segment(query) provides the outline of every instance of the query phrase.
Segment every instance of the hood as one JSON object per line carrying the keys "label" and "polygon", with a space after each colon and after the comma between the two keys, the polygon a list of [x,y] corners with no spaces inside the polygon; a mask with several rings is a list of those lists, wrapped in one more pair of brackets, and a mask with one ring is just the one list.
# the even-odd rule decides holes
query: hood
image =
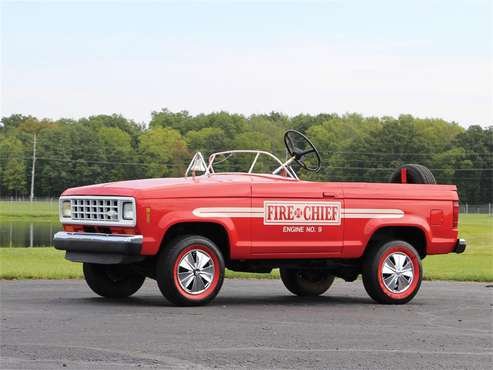
{"label": "hood", "polygon": [[251,179],[249,175],[236,175],[220,175],[176,178],[159,178],[123,181],[100,184],[79,187],[67,189],[62,195],[64,196],[77,195],[119,196],[132,196],[136,198],[171,198],[209,196],[215,196],[215,193],[228,196],[249,196]]}
{"label": "hood", "polygon": [[146,179],[122,181],[84,186],[68,189],[61,195],[101,195],[105,196],[116,195],[123,195],[132,196],[143,191],[159,189],[170,186],[188,183],[191,181],[186,178],[158,178],[156,179]]}

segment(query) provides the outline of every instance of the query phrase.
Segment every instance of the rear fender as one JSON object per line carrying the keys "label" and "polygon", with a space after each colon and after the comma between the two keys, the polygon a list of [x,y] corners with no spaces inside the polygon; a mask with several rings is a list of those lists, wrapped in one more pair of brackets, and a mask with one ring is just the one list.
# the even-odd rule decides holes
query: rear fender
{"label": "rear fender", "polygon": [[396,226],[399,227],[414,227],[418,228],[423,232],[426,239],[426,249],[428,249],[431,243],[431,231],[428,222],[422,218],[414,215],[406,215],[400,219],[370,219],[366,225],[364,230],[364,234],[366,239],[363,245],[367,246],[369,241],[376,231],[377,232],[380,228]]}

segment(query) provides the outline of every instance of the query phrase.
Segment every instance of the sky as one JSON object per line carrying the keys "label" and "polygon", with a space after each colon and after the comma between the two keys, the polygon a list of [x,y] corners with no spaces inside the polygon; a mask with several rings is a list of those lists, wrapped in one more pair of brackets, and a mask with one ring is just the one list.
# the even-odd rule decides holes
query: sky
{"label": "sky", "polygon": [[397,0],[269,1],[189,1],[23,2],[0,0],[1,60],[1,115],[20,113],[55,119],[84,117],[89,115],[119,113],[138,122],[149,122],[152,112],[167,108],[173,111],[186,110],[194,114],[224,110],[244,114],[279,112],[294,115],[301,113],[343,113],[354,112],[374,116],[409,114],[419,117],[441,118],[467,126],[474,124],[493,125],[493,0]]}

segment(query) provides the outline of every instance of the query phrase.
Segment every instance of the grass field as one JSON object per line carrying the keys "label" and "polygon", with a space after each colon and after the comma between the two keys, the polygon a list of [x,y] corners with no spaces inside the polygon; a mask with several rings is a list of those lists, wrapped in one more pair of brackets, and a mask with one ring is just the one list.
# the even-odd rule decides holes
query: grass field
{"label": "grass field", "polygon": [[455,254],[428,256],[423,262],[426,279],[447,280],[482,281],[493,281],[493,217],[486,215],[478,215],[470,214],[468,215],[461,215],[459,233],[461,238],[464,238],[467,242],[467,246],[466,251],[462,254]]}
{"label": "grass field", "polygon": [[34,221],[42,219],[48,221],[58,221],[58,200],[53,201],[36,201],[32,202],[26,201],[0,201],[0,222],[15,221],[27,221],[31,220]]}
{"label": "grass field", "polygon": [[[488,281],[493,281],[493,218],[486,215],[471,215],[461,215],[460,224],[460,236],[468,241],[468,246],[465,253],[460,255],[452,254],[447,255],[429,256],[423,262],[426,279],[433,280]],[[52,248],[0,248],[0,279],[29,279],[34,278],[45,279],[82,278],[81,265],[63,260],[63,253]],[[8,220],[25,220],[31,218],[46,218],[57,219],[57,202],[52,202],[0,202],[0,222]],[[278,278],[277,270],[271,274],[257,274],[239,273],[228,271],[226,277],[269,278]]]}
{"label": "grass field", "polygon": [[[77,279],[82,278],[82,264],[70,262],[65,260],[63,251],[59,251],[51,247],[43,248],[0,248],[0,279]],[[226,278],[278,278],[279,274],[275,272],[271,274],[261,274],[243,273],[228,271],[226,273]]]}

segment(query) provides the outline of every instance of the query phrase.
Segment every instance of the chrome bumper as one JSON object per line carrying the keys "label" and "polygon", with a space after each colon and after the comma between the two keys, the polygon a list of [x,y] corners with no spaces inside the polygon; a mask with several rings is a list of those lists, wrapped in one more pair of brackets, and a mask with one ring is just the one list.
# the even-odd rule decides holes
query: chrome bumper
{"label": "chrome bumper", "polygon": [[143,242],[143,235],[137,235],[108,234],[96,233],[59,232],[57,232],[53,239],[55,248],[66,251],[66,259],[76,262],[82,262],[108,264],[127,263],[141,261],[144,257],[140,255]]}
{"label": "chrome bumper", "polygon": [[464,252],[466,248],[466,241],[463,239],[458,239],[455,246],[454,251],[455,253],[459,254]]}

